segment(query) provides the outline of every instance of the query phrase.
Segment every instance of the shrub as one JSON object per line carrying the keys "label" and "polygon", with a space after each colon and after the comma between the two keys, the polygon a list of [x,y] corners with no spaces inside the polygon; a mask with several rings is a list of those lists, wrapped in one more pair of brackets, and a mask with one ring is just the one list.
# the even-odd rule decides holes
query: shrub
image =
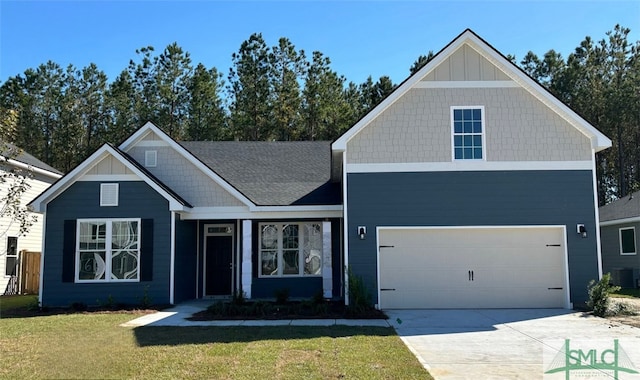
{"label": "shrub", "polygon": [[370,294],[364,283],[363,277],[354,274],[349,266],[348,271],[348,284],[349,304],[347,308],[348,315],[361,315],[373,309],[373,307]]}
{"label": "shrub", "polygon": [[589,299],[587,302],[587,306],[593,311],[594,315],[602,317],[606,315],[608,310],[610,294],[620,290],[619,286],[610,285],[610,280],[611,278],[610,273],[605,273],[602,277],[600,281],[591,280],[588,285],[588,291]]}
{"label": "shrub", "polygon": [[87,306],[85,303],[81,302],[72,302],[70,306],[70,310],[78,312],[79,311],[85,311],[87,310]]}
{"label": "shrub", "polygon": [[290,292],[289,288],[282,288],[274,291],[274,295],[276,299],[276,303],[281,304],[286,304],[289,298]]}
{"label": "shrub", "polygon": [[149,285],[148,285],[144,287],[144,289],[142,297],[140,297],[140,306],[143,308],[147,308],[152,305],[152,297],[149,296]]}
{"label": "shrub", "polygon": [[244,291],[236,291],[238,292],[234,292],[232,298],[232,303],[236,304],[237,305],[241,305],[245,304],[247,299],[246,294]]}

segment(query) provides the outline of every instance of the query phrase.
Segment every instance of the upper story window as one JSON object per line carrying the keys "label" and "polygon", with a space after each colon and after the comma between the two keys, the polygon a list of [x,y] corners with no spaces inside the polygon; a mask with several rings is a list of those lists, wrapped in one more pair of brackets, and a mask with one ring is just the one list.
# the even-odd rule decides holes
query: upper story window
{"label": "upper story window", "polygon": [[619,229],[620,251],[620,255],[635,255],[637,252],[636,248],[635,233],[635,227],[628,227]]}
{"label": "upper story window", "polygon": [[453,157],[454,160],[480,160],[485,159],[484,148],[484,106],[470,106],[468,107],[451,107]]}

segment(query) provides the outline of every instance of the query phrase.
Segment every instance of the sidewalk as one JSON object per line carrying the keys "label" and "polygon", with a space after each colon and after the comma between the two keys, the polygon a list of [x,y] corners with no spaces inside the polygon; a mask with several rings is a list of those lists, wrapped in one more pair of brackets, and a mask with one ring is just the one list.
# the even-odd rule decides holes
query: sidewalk
{"label": "sidewalk", "polygon": [[126,327],[157,326],[179,326],[183,327],[194,326],[305,326],[331,326],[335,325],[358,326],[388,327],[392,326],[386,320],[380,319],[358,320],[360,319],[301,319],[279,320],[226,320],[204,321],[191,321],[187,319],[193,314],[204,310],[211,304],[210,300],[196,300],[180,304],[166,310],[143,316],[122,324],[119,326]]}

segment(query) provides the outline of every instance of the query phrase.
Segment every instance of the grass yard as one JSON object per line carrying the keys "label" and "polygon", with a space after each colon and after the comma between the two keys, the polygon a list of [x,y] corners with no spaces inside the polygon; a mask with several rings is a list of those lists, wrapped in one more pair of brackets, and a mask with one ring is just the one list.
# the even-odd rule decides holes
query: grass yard
{"label": "grass yard", "polygon": [[291,379],[431,379],[428,374],[395,334],[393,328],[377,328],[334,326],[328,327],[149,327],[127,328],[118,326],[137,315],[118,313],[78,313],[19,318],[0,318],[0,378],[133,378],[254,379],[258,378]]}
{"label": "grass yard", "polygon": [[0,319],[2,316],[2,312],[4,311],[21,308],[27,308],[33,306],[37,306],[38,302],[38,296],[32,295],[16,295],[14,296],[0,296]]}

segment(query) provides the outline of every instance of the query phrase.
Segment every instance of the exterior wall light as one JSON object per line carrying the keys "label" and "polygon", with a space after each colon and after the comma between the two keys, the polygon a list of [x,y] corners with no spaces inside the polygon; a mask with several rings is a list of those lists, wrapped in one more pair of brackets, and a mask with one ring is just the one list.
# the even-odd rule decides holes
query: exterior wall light
{"label": "exterior wall light", "polygon": [[366,235],[366,227],[364,226],[358,226],[358,228],[357,229],[360,240],[364,240]]}
{"label": "exterior wall light", "polygon": [[587,238],[587,234],[586,229],[584,224],[577,224],[577,233],[580,234],[581,234],[582,238]]}

